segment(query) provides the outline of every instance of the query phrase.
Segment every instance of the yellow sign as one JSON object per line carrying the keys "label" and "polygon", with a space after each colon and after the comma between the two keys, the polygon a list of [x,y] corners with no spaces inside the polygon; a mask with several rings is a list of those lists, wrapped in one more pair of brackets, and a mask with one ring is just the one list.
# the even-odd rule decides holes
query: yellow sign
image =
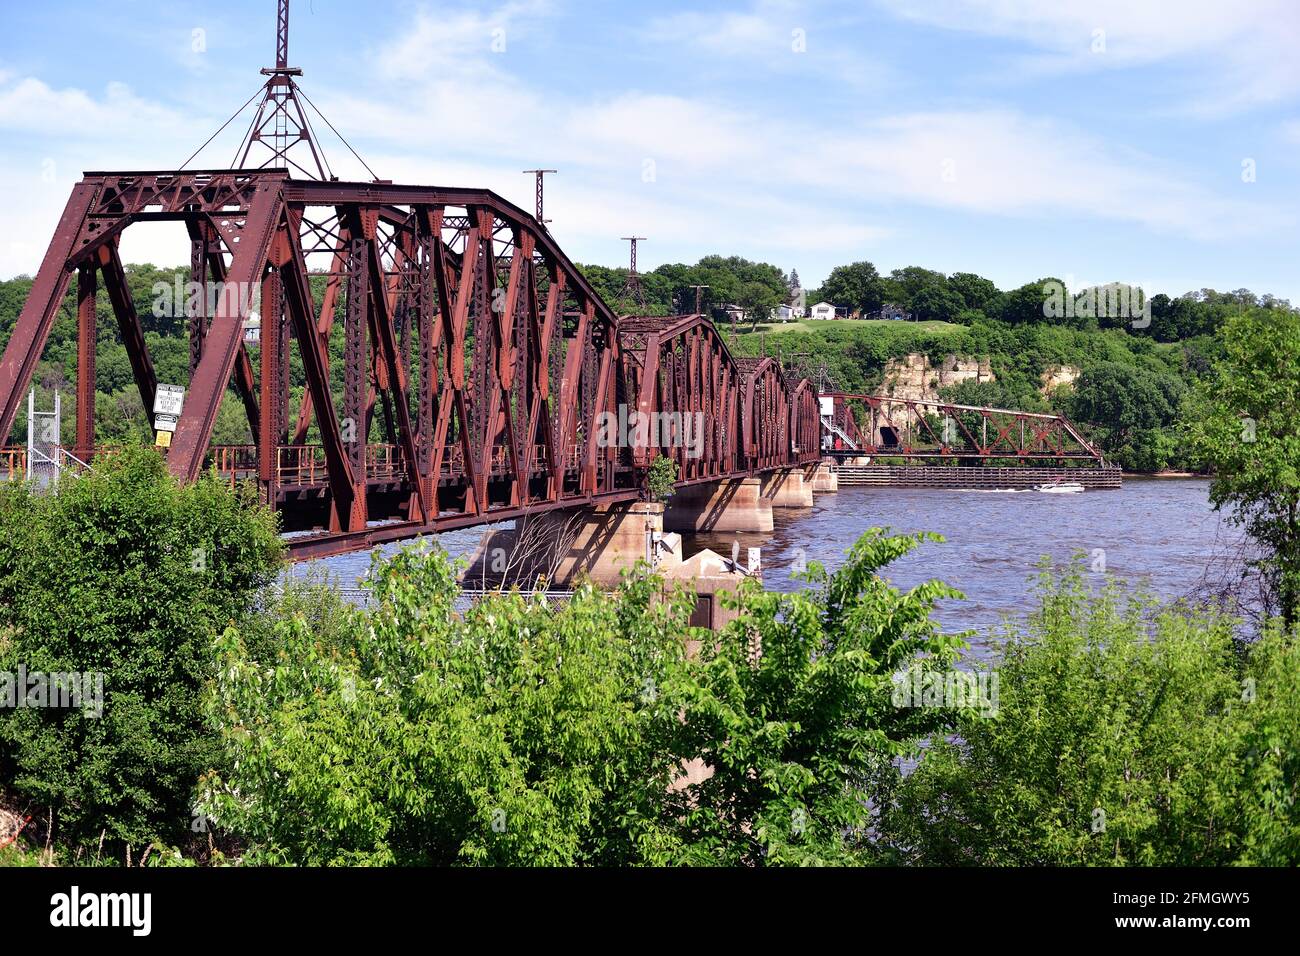
{"label": "yellow sign", "polygon": [[172,432],[168,431],[158,431],[156,434],[156,439],[155,446],[161,448],[169,448],[171,443]]}

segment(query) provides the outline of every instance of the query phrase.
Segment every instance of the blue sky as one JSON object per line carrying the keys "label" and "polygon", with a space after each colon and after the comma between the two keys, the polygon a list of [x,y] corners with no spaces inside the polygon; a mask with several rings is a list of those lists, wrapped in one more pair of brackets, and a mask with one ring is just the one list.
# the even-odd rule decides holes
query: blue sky
{"label": "blue sky", "polygon": [[[1250,289],[1300,301],[1300,5],[1293,0],[1094,0],[885,0],[635,4],[540,0],[475,4],[293,0],[291,62],[304,69],[303,88],[381,176],[403,182],[488,187],[530,209],[529,166],[558,167],[546,190],[553,231],[572,258],[614,265],[626,262],[625,234],[648,236],[639,256],[643,269],[717,252],[776,262],[814,287],[835,264],[870,258],[883,271],[910,264],[984,274],[1005,289],[1050,274],[1081,284],[1119,280],[1174,294],[1203,287]],[[84,169],[173,169],[254,92],[274,54],[274,0],[3,2],[0,55],[0,278],[35,270],[72,184]],[[154,227],[123,243],[128,261],[187,262],[183,231]],[[321,138],[333,165],[345,178],[368,178],[327,130]],[[239,135],[228,132],[194,165],[227,166]]]}

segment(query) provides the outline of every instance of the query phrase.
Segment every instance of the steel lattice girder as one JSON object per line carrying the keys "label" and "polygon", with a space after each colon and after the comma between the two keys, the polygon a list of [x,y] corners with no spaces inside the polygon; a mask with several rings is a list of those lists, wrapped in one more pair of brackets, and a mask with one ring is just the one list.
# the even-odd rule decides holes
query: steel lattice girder
{"label": "steel lattice girder", "polygon": [[[211,430],[226,389],[233,384],[242,397],[257,444],[229,460],[257,459],[254,476],[287,525],[319,527],[322,509],[332,534],[295,545],[300,554],[325,553],[443,528],[500,520],[530,511],[639,497],[649,448],[599,447],[598,417],[635,402],[638,411],[692,413],[704,422],[700,457],[674,450],[683,484],[811,463],[818,458],[816,395],[807,380],[788,384],[774,360],[735,360],[705,316],[619,319],[532,216],[485,190],[292,180],[284,170],[88,173],[74,190],[0,364],[0,427],[7,435],[73,273],[79,281],[79,363],[83,401],[93,387],[93,307],[97,273],[112,303],[146,410],[151,409],[156,380],[116,247],[122,232],[136,221],[182,222],[191,241],[191,277],[218,290],[214,307],[189,312],[192,374],[167,463],[177,478],[193,481],[209,459]],[[328,344],[340,299],[345,303],[344,416],[339,416],[330,384]],[[286,435],[290,338],[302,357],[306,388],[291,437]],[[259,383],[242,336],[257,291],[262,294]],[[320,257],[325,286],[319,309],[314,299],[308,262]],[[372,446],[369,440],[375,410],[380,410],[388,445]],[[78,441],[93,445],[93,419],[79,427]],[[318,426],[320,446],[304,444],[313,419]],[[371,519],[394,522],[378,530]]]}
{"label": "steel lattice girder", "polygon": [[[861,443],[860,453],[909,458],[944,458],[1103,461],[1104,455],[1063,415],[864,394],[836,392],[823,395],[834,400],[834,422]],[[900,440],[896,444],[884,445],[874,442],[882,427],[893,429]],[[855,405],[865,414],[866,428],[860,428],[851,411]],[[952,422],[946,429],[942,422]]]}
{"label": "steel lattice girder", "polygon": [[[636,409],[643,417],[656,412],[700,413],[703,417],[705,454],[697,459],[688,459],[681,448],[666,449],[684,480],[698,480],[813,463],[820,459],[817,395],[807,378],[788,382],[774,358],[733,358],[710,318],[700,315],[662,317],[640,316],[622,318],[618,326],[625,354],[632,358],[629,394],[636,396]],[[639,445],[633,455],[638,465],[647,465],[654,444]]]}

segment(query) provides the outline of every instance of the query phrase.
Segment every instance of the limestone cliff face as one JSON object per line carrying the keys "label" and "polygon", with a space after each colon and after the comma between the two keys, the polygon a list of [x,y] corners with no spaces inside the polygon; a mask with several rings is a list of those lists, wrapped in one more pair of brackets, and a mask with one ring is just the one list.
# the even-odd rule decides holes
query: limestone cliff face
{"label": "limestone cliff face", "polygon": [[896,398],[925,401],[938,401],[940,390],[966,381],[991,382],[996,380],[987,357],[975,359],[949,354],[937,368],[931,362],[927,355],[912,352],[902,358],[888,360],[884,372],[882,393]]}
{"label": "limestone cliff face", "polygon": [[1051,365],[1042,373],[1040,390],[1044,395],[1060,385],[1072,385],[1081,376],[1081,368],[1071,365]]}
{"label": "limestone cliff face", "polygon": [[[911,353],[901,358],[891,359],[886,364],[880,393],[899,399],[934,402],[940,399],[940,390],[966,381],[991,382],[996,380],[988,358],[971,358],[950,354],[936,367],[925,354]],[[881,432],[882,426],[905,430],[919,416],[910,414],[904,409],[895,407],[887,410],[877,422],[873,441],[879,445],[890,445],[892,440]]]}

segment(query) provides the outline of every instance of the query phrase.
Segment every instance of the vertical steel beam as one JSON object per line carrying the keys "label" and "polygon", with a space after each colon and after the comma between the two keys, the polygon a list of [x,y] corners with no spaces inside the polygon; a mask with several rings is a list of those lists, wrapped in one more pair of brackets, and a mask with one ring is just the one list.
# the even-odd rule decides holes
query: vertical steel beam
{"label": "vertical steel beam", "polygon": [[349,522],[350,529],[358,519],[364,524],[366,495],[368,426],[368,384],[367,364],[368,356],[367,337],[369,289],[368,241],[360,229],[355,229],[351,240],[347,266],[347,293],[344,340],[344,400],[342,434],[354,481],[353,520]]}
{"label": "vertical steel beam", "polygon": [[281,434],[280,396],[282,352],[281,326],[283,322],[280,272],[274,268],[269,268],[262,277],[260,316],[260,398],[261,418],[258,434],[258,456],[259,476],[268,504],[275,505],[277,489],[278,456]]}
{"label": "vertical steel beam", "polygon": [[199,238],[191,239],[191,258],[190,277],[191,287],[197,286],[200,292],[195,300],[187,303],[187,309],[189,349],[189,374],[192,378],[201,358],[203,339],[206,332],[206,315],[208,296],[207,266],[209,229],[205,223],[198,226]]}
{"label": "vertical steel beam", "polygon": [[89,264],[84,264],[78,268],[78,351],[76,453],[88,462],[95,446],[96,354],[97,337],[96,294],[96,277],[94,268]]}

